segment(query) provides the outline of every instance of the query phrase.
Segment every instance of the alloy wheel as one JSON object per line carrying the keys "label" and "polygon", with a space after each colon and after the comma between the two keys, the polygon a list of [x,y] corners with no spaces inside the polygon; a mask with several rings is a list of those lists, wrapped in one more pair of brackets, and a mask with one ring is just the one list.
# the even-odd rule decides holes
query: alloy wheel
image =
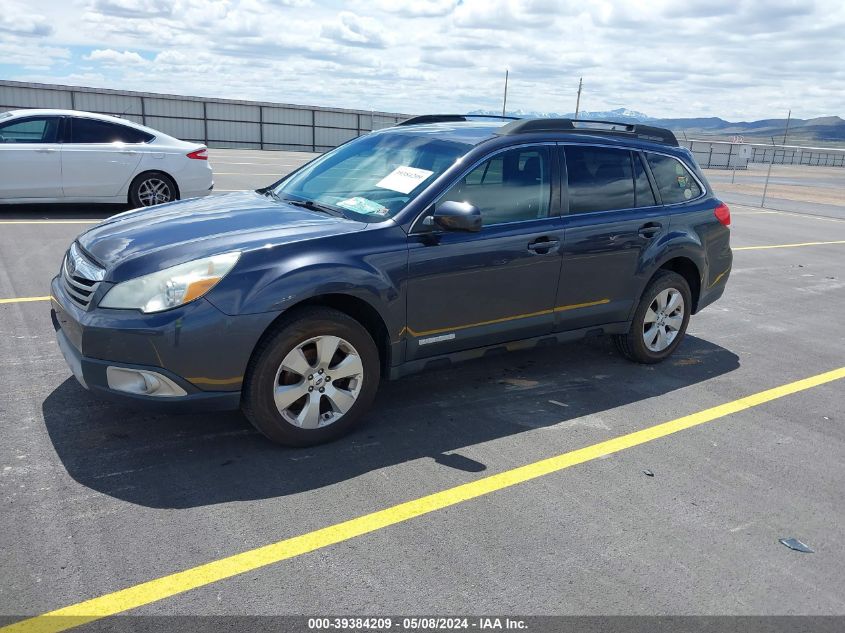
{"label": "alloy wheel", "polygon": [[336,422],[352,408],[360,393],[363,381],[364,369],[360,355],[350,343],[339,337],[327,335],[311,338],[293,348],[285,357],[276,373],[274,387],[274,399],[277,410],[287,422],[299,428],[310,429],[322,428]]}
{"label": "alloy wheel", "polygon": [[172,197],[171,189],[168,183],[161,179],[155,177],[151,177],[141,182],[138,191],[138,198],[143,206],[147,207],[171,201]]}
{"label": "alloy wheel", "polygon": [[684,299],[680,291],[674,288],[668,288],[663,290],[656,295],[645,314],[643,325],[643,339],[646,346],[651,352],[662,352],[671,345],[678,335],[683,324],[685,313]]}

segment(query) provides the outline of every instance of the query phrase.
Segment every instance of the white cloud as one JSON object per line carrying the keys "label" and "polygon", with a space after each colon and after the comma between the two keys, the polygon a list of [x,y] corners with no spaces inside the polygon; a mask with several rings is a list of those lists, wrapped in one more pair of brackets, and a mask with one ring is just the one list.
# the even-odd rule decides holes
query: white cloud
{"label": "white cloud", "polygon": [[42,13],[32,11],[27,7],[16,2],[10,2],[5,4],[0,14],[0,34],[29,37],[46,37],[53,33],[53,29],[48,18]]}
{"label": "white cloud", "polygon": [[845,89],[845,49],[840,45],[845,27],[845,3],[837,0],[597,0],[295,0],[25,0],[12,0],[14,10],[0,13],[0,59],[14,70],[5,78],[78,83],[88,80],[109,87],[240,98],[409,112],[452,111],[500,107],[504,67],[510,68],[509,103],[514,109],[572,112],[579,76],[585,77],[581,107],[597,110],[625,107],[655,116],[721,116],[738,120],[781,116],[791,107],[796,117],[842,114]]}
{"label": "white cloud", "polygon": [[349,11],[339,13],[336,20],[331,23],[322,25],[321,33],[323,37],[356,46],[384,48],[389,44],[390,39],[376,18],[359,16]]}
{"label": "white cloud", "polygon": [[456,9],[454,15],[454,23],[460,27],[469,28],[499,30],[507,30],[528,27],[549,27],[565,10],[565,3],[552,2],[551,0],[464,0]]}
{"label": "white cloud", "polygon": [[88,55],[83,58],[88,61],[101,62],[106,65],[116,65],[120,66],[129,65],[143,65],[149,61],[143,57],[139,53],[132,51],[125,51],[121,52],[113,49],[95,49]]}
{"label": "white cloud", "polygon": [[378,8],[384,11],[397,14],[408,17],[438,17],[447,15],[451,13],[459,3],[459,0],[379,0],[377,3]]}
{"label": "white cloud", "polygon": [[94,0],[91,9],[102,14],[126,18],[143,17],[150,18],[168,16],[172,15],[173,11],[174,3],[169,0]]}

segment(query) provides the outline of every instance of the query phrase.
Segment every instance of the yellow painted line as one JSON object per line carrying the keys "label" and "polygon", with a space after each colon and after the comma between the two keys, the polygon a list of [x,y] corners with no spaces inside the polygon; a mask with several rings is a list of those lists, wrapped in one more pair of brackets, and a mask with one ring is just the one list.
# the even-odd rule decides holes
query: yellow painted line
{"label": "yellow painted line", "polygon": [[94,220],[6,220],[0,221],[0,225],[20,225],[43,224],[96,224],[105,220],[100,219]]}
{"label": "yellow painted line", "polygon": [[777,399],[844,378],[845,366],[837,369],[764,391],[670,421],[556,456],[486,477],[343,522],[151,580],[8,625],[0,629],[0,633],[54,633],[159,601],[179,594],[339,543],[556,472],[646,443]]}
{"label": "yellow painted line", "polygon": [[824,241],[799,243],[757,246],[733,247],[732,251],[758,250],[776,249],[813,246],[826,245],[845,244],[845,240],[839,240],[835,241]]}
{"label": "yellow painted line", "polygon": [[44,296],[42,297],[32,297],[10,298],[0,299],[0,304],[6,304],[19,303],[30,302],[49,301],[51,298],[51,296]]}
{"label": "yellow painted line", "polygon": [[530,313],[521,314],[479,322],[436,329],[418,332],[409,327],[405,329],[415,337],[419,337],[476,327],[507,322],[514,320],[546,315],[559,312],[605,304],[609,303],[610,299],[602,299],[596,301],[555,307]]}

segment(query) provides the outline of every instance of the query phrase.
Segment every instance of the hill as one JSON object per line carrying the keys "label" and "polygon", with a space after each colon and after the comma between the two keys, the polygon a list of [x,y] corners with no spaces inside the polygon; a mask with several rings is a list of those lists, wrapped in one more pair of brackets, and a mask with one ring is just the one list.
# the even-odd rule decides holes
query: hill
{"label": "hill", "polygon": [[[643,113],[623,108],[607,111],[582,111],[578,114],[580,119],[604,120],[625,123],[645,123],[671,129],[681,138],[699,138],[703,137],[729,140],[735,136],[742,136],[745,141],[771,143],[773,137],[776,143],[782,143],[787,119],[767,119],[752,121],[731,122],[718,117],[678,118],[654,118]],[[827,116],[808,119],[790,119],[787,144],[820,145],[841,145],[845,143],[845,120],[838,116]],[[574,118],[574,113],[532,112],[518,110],[507,113],[512,116],[551,118]],[[498,112],[487,110],[476,110],[469,114],[498,114]]]}

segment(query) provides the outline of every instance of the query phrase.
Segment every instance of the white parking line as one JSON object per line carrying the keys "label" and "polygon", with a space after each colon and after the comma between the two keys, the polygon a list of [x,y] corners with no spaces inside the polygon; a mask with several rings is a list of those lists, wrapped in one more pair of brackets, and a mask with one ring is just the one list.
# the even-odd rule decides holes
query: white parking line
{"label": "white parking line", "polygon": [[212,160],[213,164],[236,165],[259,165],[266,166],[268,165],[284,167],[291,167],[298,166],[298,164],[286,163],[264,163],[242,162],[238,162],[218,161]]}
{"label": "white parking line", "polygon": [[214,172],[214,176],[275,176],[277,177],[281,175],[278,172],[270,173],[244,172]]}
{"label": "white parking line", "polygon": [[0,221],[0,225],[35,224],[95,224],[103,221],[103,219],[79,220],[48,220],[8,220]]}

